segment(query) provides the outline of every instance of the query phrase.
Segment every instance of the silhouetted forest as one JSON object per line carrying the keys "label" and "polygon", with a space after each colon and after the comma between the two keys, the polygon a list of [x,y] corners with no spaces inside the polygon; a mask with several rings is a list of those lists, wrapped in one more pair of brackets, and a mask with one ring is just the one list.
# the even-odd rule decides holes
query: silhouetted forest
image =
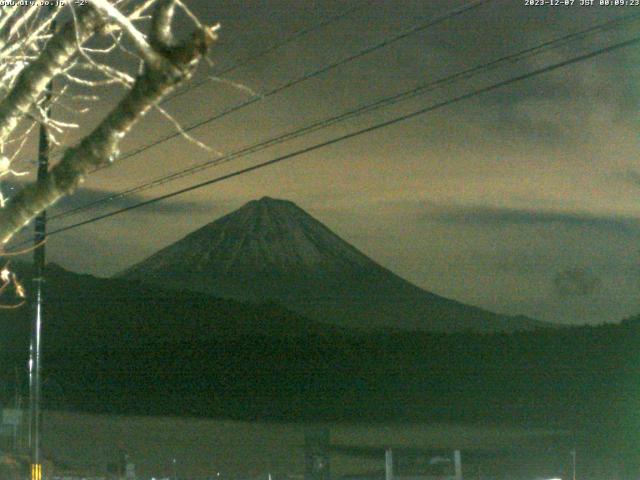
{"label": "silhouetted forest", "polygon": [[[615,324],[552,329],[508,334],[437,334],[382,331],[369,335],[307,321],[274,304],[250,304],[210,298],[194,293],[165,291],[114,280],[102,280],[55,271],[48,286],[44,340],[45,401],[48,407],[95,412],[188,415],[277,420],[339,419],[346,420],[451,421],[469,423],[502,423],[560,428],[596,439],[609,448],[627,449],[636,444],[640,424],[640,316]],[[29,308],[0,312],[2,332],[0,354],[5,397],[12,395],[15,365],[22,371],[28,354]]]}

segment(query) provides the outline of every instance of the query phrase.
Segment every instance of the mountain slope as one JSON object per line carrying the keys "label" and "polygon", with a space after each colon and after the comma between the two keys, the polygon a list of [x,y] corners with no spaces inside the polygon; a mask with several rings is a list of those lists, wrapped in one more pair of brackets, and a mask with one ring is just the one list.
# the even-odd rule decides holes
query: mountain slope
{"label": "mountain slope", "polygon": [[[178,344],[182,342],[208,341],[223,336],[285,336],[310,334],[327,335],[338,332],[339,328],[310,321],[274,303],[255,303],[217,298],[190,291],[166,290],[137,282],[100,278],[72,272],[51,263],[45,269],[46,280],[44,309],[47,317],[44,327],[51,349],[75,348],[79,345],[92,345],[98,348],[117,345],[134,347],[138,344]],[[23,308],[2,310],[0,314],[0,329],[4,332],[0,341],[0,350],[14,348],[22,344],[26,353],[30,328],[31,307],[27,305]],[[33,270],[30,264],[14,262],[13,266],[27,290],[29,301],[33,300],[32,282]],[[3,299],[9,304],[18,302],[7,295]]]}
{"label": "mountain slope", "polygon": [[382,267],[360,252],[292,202],[265,197],[260,200],[250,202],[239,209],[203,227],[130,268],[121,274],[122,278],[177,288],[206,292],[218,296],[257,301],[274,300],[293,310],[316,320],[354,328],[383,328],[436,331],[506,331],[535,328],[544,324],[526,318],[499,315],[424,291]]}

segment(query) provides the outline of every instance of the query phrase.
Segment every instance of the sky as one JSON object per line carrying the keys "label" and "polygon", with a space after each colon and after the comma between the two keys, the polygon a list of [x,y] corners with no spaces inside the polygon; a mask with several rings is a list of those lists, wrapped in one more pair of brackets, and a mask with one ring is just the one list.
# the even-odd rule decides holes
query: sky
{"label": "sky", "polygon": [[[47,258],[75,271],[110,276],[249,201],[266,195],[292,200],[377,262],[428,291],[501,313],[519,314],[564,324],[613,322],[640,313],[640,204],[640,176],[638,124],[640,46],[635,45],[501,88],[399,123],[224,182],[50,237]],[[53,214],[275,136],[290,130],[570,33],[622,16],[640,13],[640,7],[557,6],[526,6],[524,0],[496,0],[414,34],[271,96],[272,89],[464,5],[466,1],[391,1],[268,0],[264,1],[192,0],[188,3],[201,20],[221,23],[220,39],[211,52],[212,65],[202,68],[190,90],[163,105],[184,127],[262,94],[267,96],[247,107],[190,132],[210,148],[210,152],[183,138],[170,140],[92,175],[78,192],[55,207]],[[426,94],[199,173],[50,223],[52,229],[199,182],[327,140],[634,36],[640,20],[432,91]],[[176,126],[154,111],[124,140],[123,153],[174,132]],[[353,12],[220,77],[216,75],[298,31],[353,8]],[[112,106],[122,92],[104,88],[99,101],[68,140],[81,137]],[[35,156],[35,145],[28,146],[24,158]]]}

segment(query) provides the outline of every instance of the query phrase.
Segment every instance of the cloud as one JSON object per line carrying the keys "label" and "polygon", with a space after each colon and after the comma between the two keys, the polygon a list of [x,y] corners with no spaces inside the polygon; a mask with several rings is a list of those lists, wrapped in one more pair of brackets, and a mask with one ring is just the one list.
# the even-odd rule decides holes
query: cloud
{"label": "cloud", "polygon": [[[62,200],[54,207],[53,211],[65,211],[70,209],[92,204],[102,200],[118,193],[113,191],[108,191],[85,188],[81,188],[72,195]],[[150,208],[141,208],[138,212],[143,213],[147,212],[170,214],[180,214],[206,210],[211,207],[199,202],[176,199],[165,201],[161,201],[155,204]],[[113,198],[108,201],[91,206],[85,211],[95,213],[107,210],[115,210],[134,206],[142,202],[155,195],[155,193],[147,197],[137,194],[135,194]]]}
{"label": "cloud", "polygon": [[[63,198],[49,210],[51,216],[55,216],[56,214],[78,208],[87,207],[82,213],[86,216],[100,214],[134,206],[158,193],[152,190],[152,194],[147,197],[138,194],[134,194],[118,197],[119,190],[104,190],[82,187],[72,194]],[[209,211],[212,207],[206,203],[195,201],[188,201],[176,198],[166,201],[161,201],[148,208],[141,208],[137,211],[142,214],[148,213],[159,214],[184,214]],[[4,180],[2,184],[2,190],[7,197],[11,197],[12,193],[22,188],[24,184]]]}
{"label": "cloud", "polygon": [[[536,144],[581,148],[585,144],[600,136],[607,129],[614,128],[620,131],[630,131],[636,116],[634,109],[640,99],[637,86],[637,70],[629,67],[637,64],[638,48],[634,47],[622,49],[614,53],[570,65],[482,96],[477,100],[478,108],[474,113],[484,119],[494,137],[503,133],[506,139],[517,137]],[[554,49],[520,63],[513,69],[513,76],[538,69],[595,50],[604,45],[614,44],[625,37],[612,36],[607,42],[589,42],[582,46],[573,44],[570,48]],[[548,38],[562,36],[563,32],[549,33]],[[495,78],[509,78],[507,74]]]}
{"label": "cloud", "polygon": [[601,279],[584,268],[572,268],[556,273],[553,279],[553,284],[555,292],[562,298],[578,296],[588,296],[593,294],[598,290],[602,283]]}
{"label": "cloud", "polygon": [[436,206],[431,208],[427,215],[428,219],[444,223],[455,224],[492,227],[511,226],[526,226],[558,224],[573,228],[591,228],[601,230],[613,231],[626,234],[636,234],[640,229],[640,218],[619,216],[611,216],[588,213],[545,211],[530,209],[521,209],[501,207],[471,206]]}
{"label": "cloud", "polygon": [[630,169],[620,175],[621,180],[625,182],[626,184],[634,186],[640,188],[640,172],[636,170]]}

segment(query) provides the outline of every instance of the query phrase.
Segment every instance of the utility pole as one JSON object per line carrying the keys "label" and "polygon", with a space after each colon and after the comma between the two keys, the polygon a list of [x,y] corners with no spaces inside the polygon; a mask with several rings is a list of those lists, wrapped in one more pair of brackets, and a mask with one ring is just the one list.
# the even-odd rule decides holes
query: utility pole
{"label": "utility pole", "polygon": [[[46,237],[46,211],[42,211],[35,220],[34,255],[34,272],[33,283],[35,296],[32,315],[29,367],[29,376],[30,394],[29,405],[30,413],[29,418],[30,422],[29,437],[31,472],[31,480],[42,480],[41,435],[41,367],[42,344],[41,340],[44,298],[45,241]],[[38,162],[37,183],[45,182],[48,176],[49,162],[49,138],[47,126],[44,122],[49,118],[51,111],[50,105],[52,96],[52,82],[48,83],[43,102],[45,109],[45,118],[39,129]],[[55,7],[52,1],[49,11],[50,16],[55,14]],[[55,20],[51,25],[51,30],[55,31]]]}
{"label": "utility pole", "polygon": [[458,480],[462,480],[462,465],[461,454],[460,450],[455,450],[454,453],[454,471],[455,479]]}
{"label": "utility pole", "polygon": [[391,448],[387,448],[385,451],[385,480],[393,480],[394,478],[393,463],[393,453]]}
{"label": "utility pole", "polygon": [[576,452],[575,447],[571,452],[573,467],[573,477],[572,475],[573,480],[576,480]]}
{"label": "utility pole", "polygon": [[[33,283],[35,296],[32,315],[29,370],[30,390],[30,432],[31,480],[42,480],[41,464],[40,437],[41,415],[40,407],[41,399],[41,361],[42,345],[41,340],[44,297],[44,282],[45,250],[44,241],[46,237],[46,212],[43,211],[35,220],[34,261],[34,272]],[[48,133],[45,125],[40,125],[38,169],[38,181],[44,181],[48,174]]]}

